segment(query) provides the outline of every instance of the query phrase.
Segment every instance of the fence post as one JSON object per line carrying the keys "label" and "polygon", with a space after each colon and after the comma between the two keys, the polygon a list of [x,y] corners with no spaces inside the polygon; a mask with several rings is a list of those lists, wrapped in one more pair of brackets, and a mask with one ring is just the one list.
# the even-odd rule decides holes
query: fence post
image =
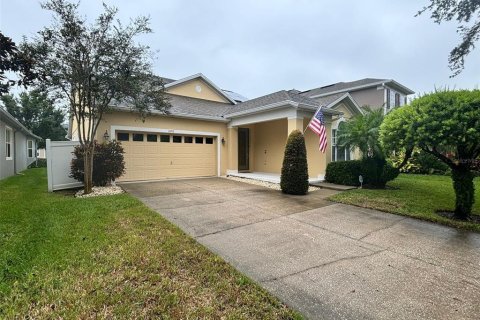
{"label": "fence post", "polygon": [[53,161],[52,152],[51,139],[46,139],[46,150],[45,148],[46,156],[47,168],[48,188],[48,192],[53,192],[53,176],[52,159]]}

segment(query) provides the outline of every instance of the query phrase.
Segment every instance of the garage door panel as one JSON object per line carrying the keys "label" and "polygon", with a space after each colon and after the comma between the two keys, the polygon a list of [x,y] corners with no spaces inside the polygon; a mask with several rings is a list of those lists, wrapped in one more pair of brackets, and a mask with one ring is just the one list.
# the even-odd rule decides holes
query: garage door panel
{"label": "garage door panel", "polygon": [[217,173],[217,143],[215,138],[213,144],[206,144],[184,143],[178,143],[146,142],[126,141],[122,143],[125,153],[124,154],[126,173],[118,180],[123,181],[148,180],[170,178],[207,176],[215,176]]}

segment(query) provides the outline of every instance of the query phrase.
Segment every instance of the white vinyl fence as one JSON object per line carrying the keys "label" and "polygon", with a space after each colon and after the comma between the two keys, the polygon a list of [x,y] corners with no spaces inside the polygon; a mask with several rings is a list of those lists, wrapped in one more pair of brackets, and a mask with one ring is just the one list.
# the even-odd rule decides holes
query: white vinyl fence
{"label": "white vinyl fence", "polygon": [[46,143],[47,173],[48,171],[48,191],[50,192],[58,190],[73,188],[83,186],[83,183],[69,177],[70,171],[70,164],[73,157],[72,153],[75,146],[79,145],[79,142],[75,141],[52,141],[47,138]]}

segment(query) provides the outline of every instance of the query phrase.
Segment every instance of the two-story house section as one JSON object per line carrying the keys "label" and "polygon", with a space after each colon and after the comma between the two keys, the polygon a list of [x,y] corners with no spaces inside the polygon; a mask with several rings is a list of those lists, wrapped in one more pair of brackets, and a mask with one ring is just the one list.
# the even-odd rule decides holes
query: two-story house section
{"label": "two-story house section", "polygon": [[348,93],[355,101],[360,106],[369,106],[373,109],[383,108],[387,114],[393,108],[406,104],[409,95],[414,94],[412,90],[392,79],[386,79],[367,78],[349,82],[341,82],[305,91],[301,93],[302,95],[315,100],[320,100],[335,96],[340,96]]}

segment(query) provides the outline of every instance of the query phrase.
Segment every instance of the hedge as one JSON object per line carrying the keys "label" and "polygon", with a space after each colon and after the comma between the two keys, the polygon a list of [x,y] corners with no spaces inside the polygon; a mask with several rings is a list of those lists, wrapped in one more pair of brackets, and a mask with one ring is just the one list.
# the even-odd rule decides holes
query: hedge
{"label": "hedge", "polygon": [[364,185],[375,188],[385,188],[386,183],[398,177],[399,171],[383,159],[375,159],[369,158],[362,160],[356,160],[332,162],[327,165],[325,179],[327,182],[344,185],[356,186],[360,186],[359,176],[362,175]]}

